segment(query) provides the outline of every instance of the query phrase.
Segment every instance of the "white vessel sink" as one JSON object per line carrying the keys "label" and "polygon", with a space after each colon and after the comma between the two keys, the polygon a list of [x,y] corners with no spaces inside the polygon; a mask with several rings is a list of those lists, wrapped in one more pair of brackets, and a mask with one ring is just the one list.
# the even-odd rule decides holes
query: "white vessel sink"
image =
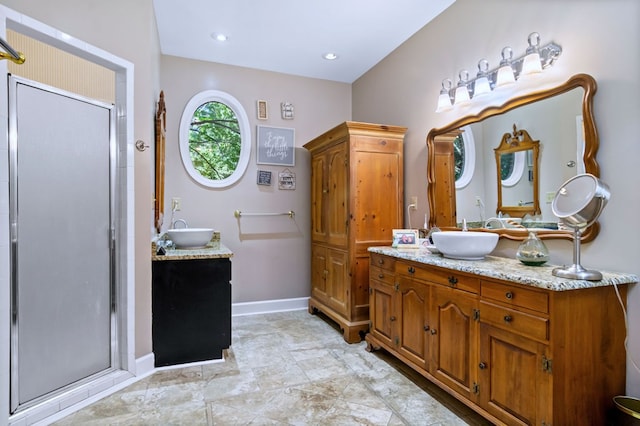
{"label": "white vessel sink", "polygon": [[201,248],[206,246],[210,241],[214,233],[214,229],[208,228],[180,228],[167,230],[168,237],[173,241],[177,248]]}
{"label": "white vessel sink", "polygon": [[499,235],[495,233],[471,231],[445,231],[441,232],[433,232],[432,238],[437,249],[447,258],[469,260],[481,260],[495,249],[498,241]]}

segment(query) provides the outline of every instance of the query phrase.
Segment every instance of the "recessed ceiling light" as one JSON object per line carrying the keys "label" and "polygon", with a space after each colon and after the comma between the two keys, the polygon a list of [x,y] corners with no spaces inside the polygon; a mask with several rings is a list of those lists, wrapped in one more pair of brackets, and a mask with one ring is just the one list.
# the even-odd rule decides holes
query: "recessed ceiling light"
{"label": "recessed ceiling light", "polygon": [[329,60],[334,60],[338,59],[338,55],[334,53],[330,52],[329,53],[325,53],[323,56],[324,59]]}
{"label": "recessed ceiling light", "polygon": [[215,40],[223,42],[228,40],[228,36],[222,33],[212,33],[211,36]]}

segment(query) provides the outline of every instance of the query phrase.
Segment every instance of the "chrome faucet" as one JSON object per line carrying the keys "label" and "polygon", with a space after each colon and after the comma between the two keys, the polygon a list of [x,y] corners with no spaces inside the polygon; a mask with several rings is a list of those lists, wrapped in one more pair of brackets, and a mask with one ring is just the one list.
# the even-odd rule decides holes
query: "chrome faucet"
{"label": "chrome faucet", "polygon": [[186,220],[182,219],[178,219],[174,221],[173,222],[171,226],[172,229],[176,229],[176,224],[178,223],[182,223],[184,226],[184,228],[188,228],[188,224],[187,224]]}

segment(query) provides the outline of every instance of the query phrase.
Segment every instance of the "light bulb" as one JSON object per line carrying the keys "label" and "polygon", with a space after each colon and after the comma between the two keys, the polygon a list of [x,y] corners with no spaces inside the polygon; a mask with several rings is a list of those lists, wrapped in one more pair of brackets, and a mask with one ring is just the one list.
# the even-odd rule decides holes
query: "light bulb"
{"label": "light bulb", "polygon": [[462,70],[459,74],[459,81],[456,88],[455,92],[454,101],[454,105],[461,105],[466,104],[470,102],[470,97],[469,92],[467,87],[468,75],[468,71]]}
{"label": "light bulb", "polygon": [[538,73],[542,72],[542,67],[538,48],[539,42],[539,34],[536,32],[529,34],[528,41],[529,45],[526,50],[526,55],[523,61],[521,75],[526,75],[531,74]]}
{"label": "light bulb", "polygon": [[438,102],[436,112],[440,112],[452,109],[452,105],[450,96],[449,92],[452,87],[453,82],[449,79],[444,79],[442,82],[442,88],[440,94],[438,98]]}
{"label": "light bulb", "polygon": [[491,92],[490,83],[488,77],[488,71],[489,65],[487,60],[483,59],[478,62],[478,69],[477,78],[474,84],[473,98],[485,95]]}
{"label": "light bulb", "polygon": [[500,87],[515,83],[515,77],[513,69],[511,63],[513,53],[511,47],[506,47],[501,51],[502,59],[500,63],[500,67],[498,70],[496,80],[496,87]]}

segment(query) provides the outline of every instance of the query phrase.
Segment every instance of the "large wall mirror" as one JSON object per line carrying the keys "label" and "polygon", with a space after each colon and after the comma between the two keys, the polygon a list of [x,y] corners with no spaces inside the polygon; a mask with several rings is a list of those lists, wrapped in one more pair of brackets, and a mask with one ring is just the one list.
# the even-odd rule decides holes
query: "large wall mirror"
{"label": "large wall mirror", "polygon": [[154,226],[157,233],[161,232],[164,216],[165,158],[166,130],[166,109],[163,90],[161,91],[157,105],[155,119],[155,187],[154,210]]}
{"label": "large wall mirror", "polygon": [[[551,211],[551,203],[556,190],[570,177],[586,172],[599,177],[600,170],[596,158],[599,143],[593,112],[593,99],[596,89],[596,82],[590,75],[578,74],[559,86],[512,99],[500,106],[489,107],[477,114],[461,118],[441,128],[432,129],[427,136],[428,155],[427,174],[428,181],[429,227],[437,226],[442,229],[457,229],[464,219],[475,228],[493,228],[487,222],[500,216],[510,216],[518,220],[489,232],[498,232],[501,237],[516,240],[525,240],[530,229],[535,228],[539,237],[545,239],[556,238],[572,240],[573,232],[563,229]],[[526,129],[529,140],[526,150],[514,149],[504,161],[516,172],[511,182],[502,175],[498,154],[503,138],[519,129]],[[459,170],[458,148],[454,148],[454,141],[465,133],[475,144],[474,171],[471,179],[463,185],[456,183]],[[525,187],[529,184],[530,196],[517,195],[513,200],[507,200],[515,180]],[[597,221],[580,236],[584,243],[595,238],[599,230]]]}

